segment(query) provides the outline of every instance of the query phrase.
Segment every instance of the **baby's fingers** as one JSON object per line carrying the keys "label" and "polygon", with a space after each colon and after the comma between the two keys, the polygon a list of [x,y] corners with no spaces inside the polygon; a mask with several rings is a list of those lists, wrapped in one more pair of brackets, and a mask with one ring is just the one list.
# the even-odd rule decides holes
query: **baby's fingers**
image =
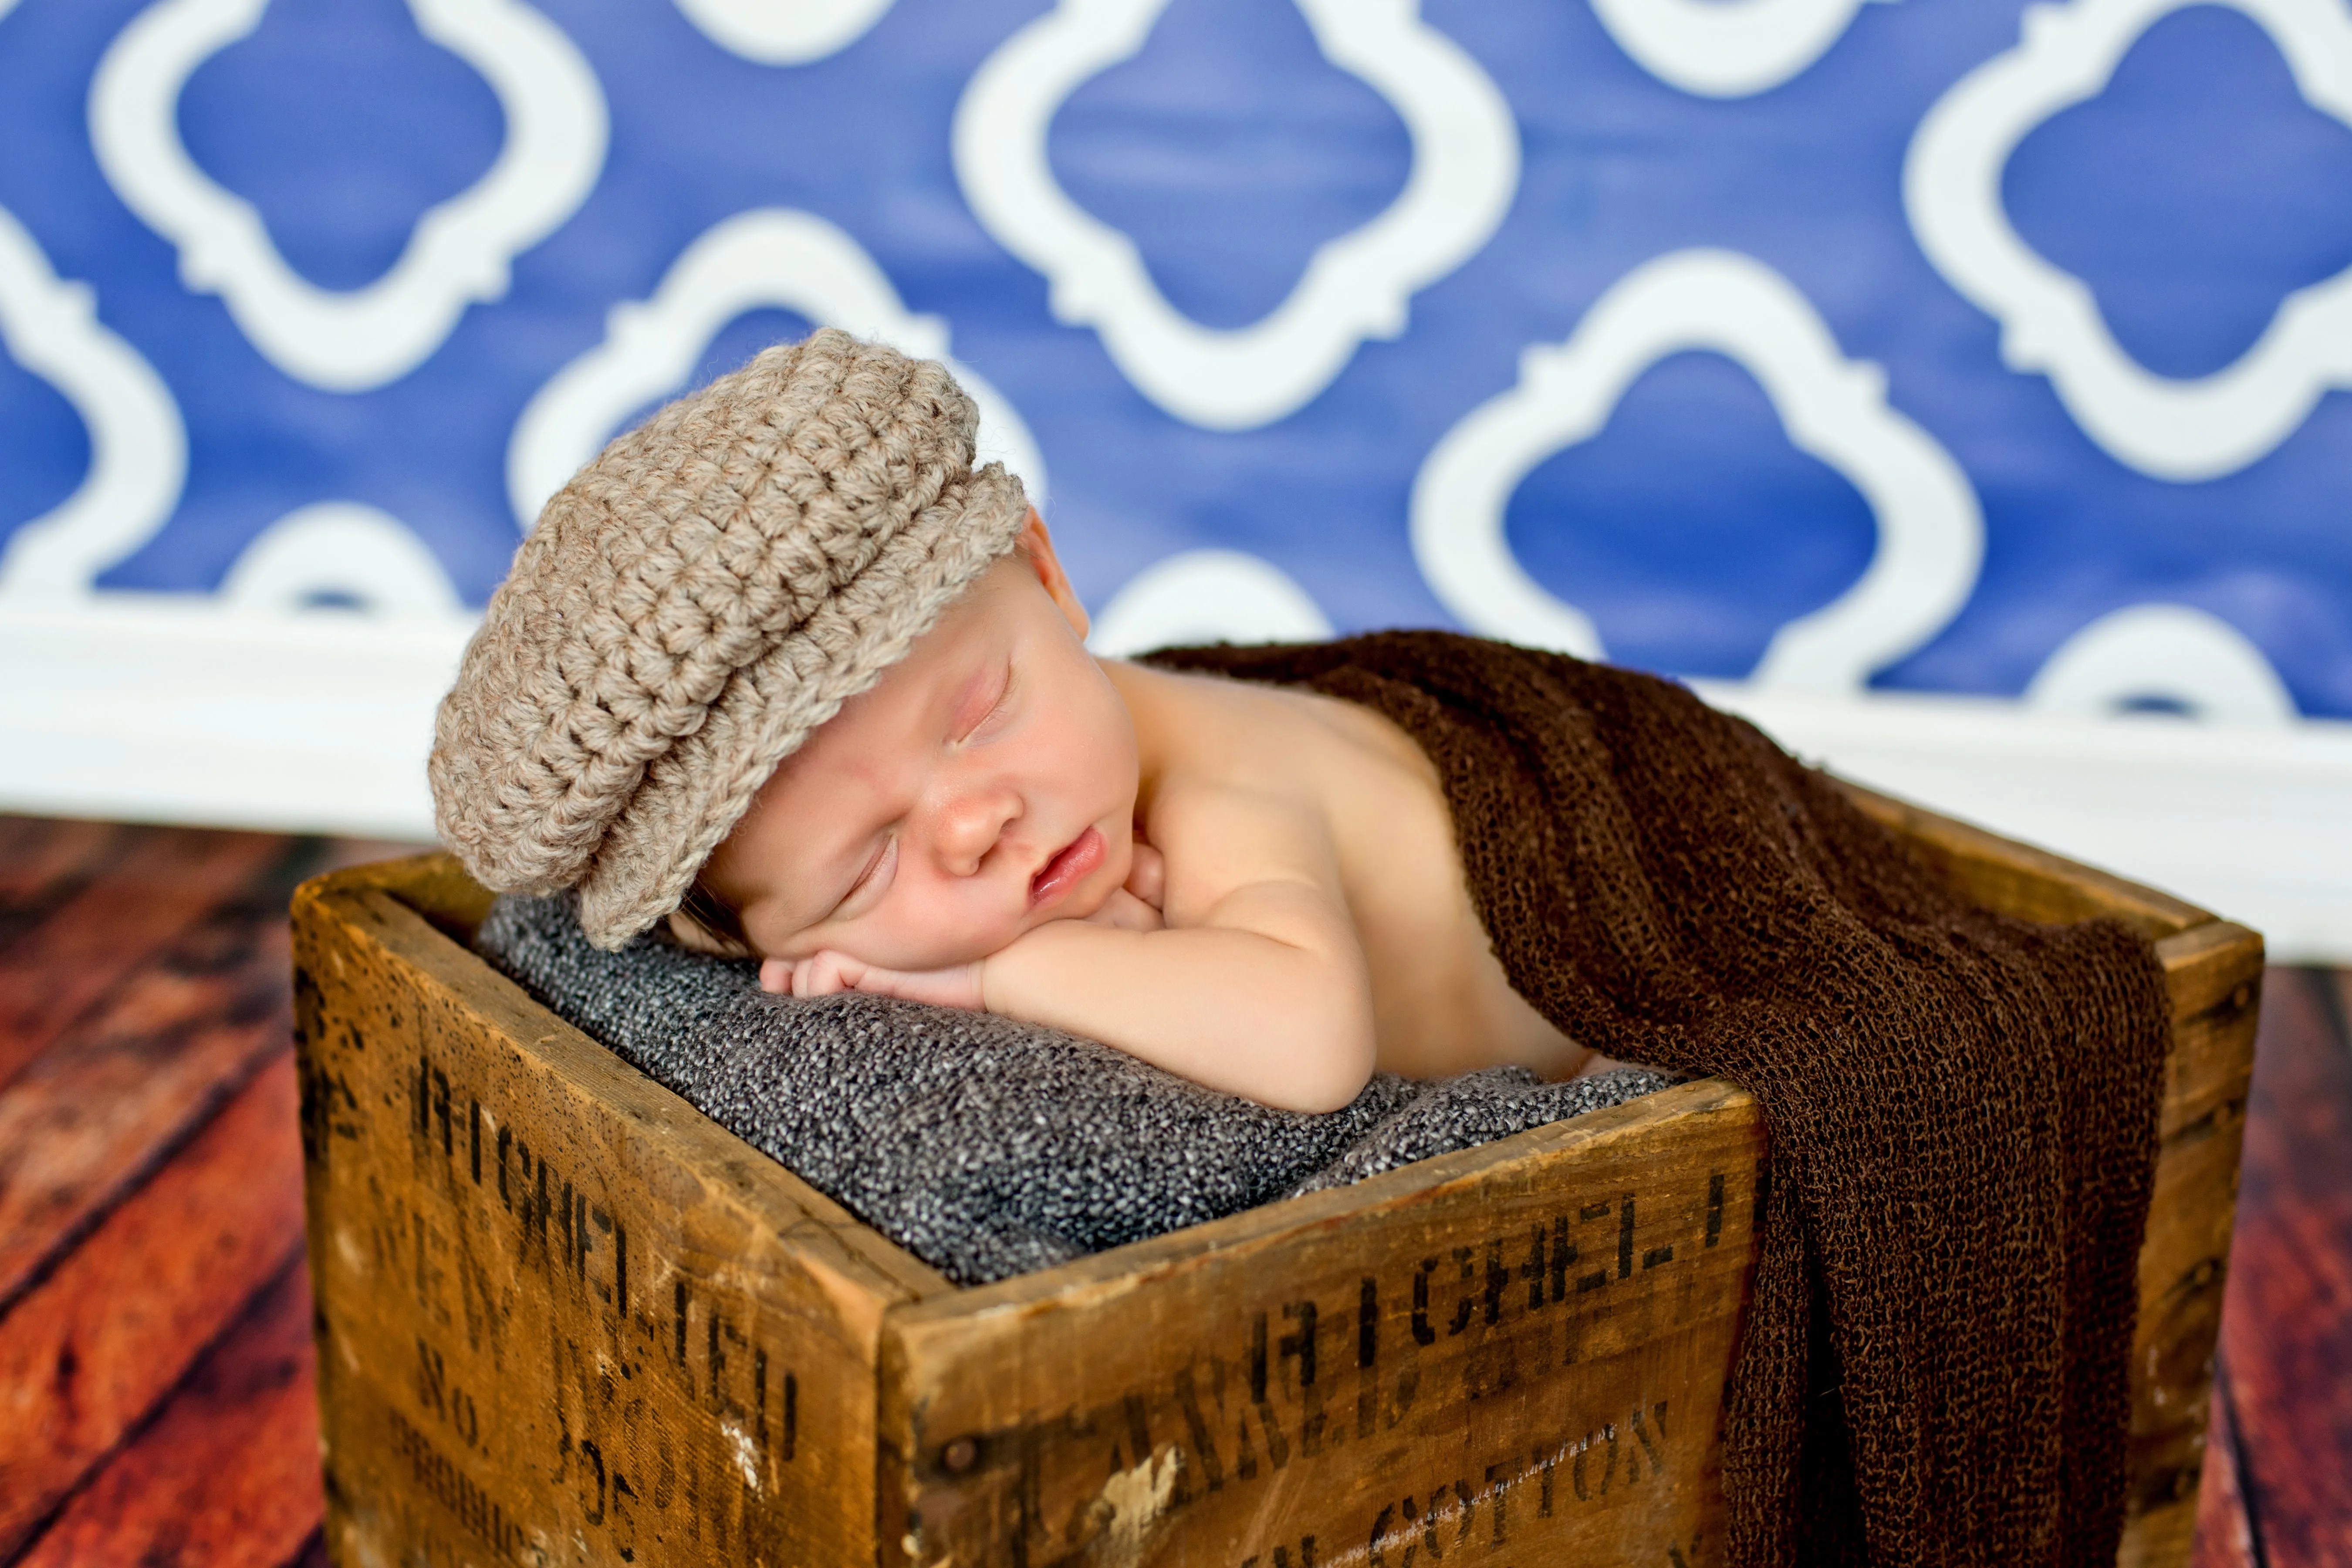
{"label": "baby's fingers", "polygon": [[1154,931],[1164,929],[1164,920],[1160,910],[1123,888],[1114,890],[1102,907],[1093,915],[1087,918],[1087,922],[1120,929],[1142,931]]}
{"label": "baby's fingers", "polygon": [[771,958],[761,966],[761,989],[806,1000],[853,991],[975,1010],[982,1006],[976,963],[942,970],[909,973],[889,970],[828,949],[798,963]]}
{"label": "baby's fingers", "polygon": [[845,955],[827,950],[792,964],[791,994],[797,998],[821,997],[856,988],[868,967]]}
{"label": "baby's fingers", "polygon": [[1165,861],[1160,852],[1148,844],[1137,842],[1134,846],[1130,870],[1123,889],[1155,910],[1160,910],[1164,905]]}

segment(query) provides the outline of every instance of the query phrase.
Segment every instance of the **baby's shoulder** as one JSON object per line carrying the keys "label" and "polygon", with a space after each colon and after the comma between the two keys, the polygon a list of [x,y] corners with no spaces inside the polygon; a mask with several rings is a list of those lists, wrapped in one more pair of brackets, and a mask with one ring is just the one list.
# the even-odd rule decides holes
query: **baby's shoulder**
{"label": "baby's shoulder", "polygon": [[1435,771],[1417,744],[1391,721],[1361,706],[1307,690],[1129,666],[1115,676],[1128,695],[1152,797],[1143,817],[1155,841],[1171,856],[1189,855],[1198,839],[1221,861],[1227,844],[1266,847],[1287,842],[1334,846],[1380,837],[1381,821],[1402,815],[1432,816],[1442,831],[1446,809]]}
{"label": "baby's shoulder", "polygon": [[1325,774],[1353,773],[1369,766],[1434,774],[1418,746],[1390,721],[1367,708],[1301,688],[1242,681],[1217,676],[1130,667],[1129,705],[1149,748],[1192,773],[1278,794],[1286,784],[1310,784]]}

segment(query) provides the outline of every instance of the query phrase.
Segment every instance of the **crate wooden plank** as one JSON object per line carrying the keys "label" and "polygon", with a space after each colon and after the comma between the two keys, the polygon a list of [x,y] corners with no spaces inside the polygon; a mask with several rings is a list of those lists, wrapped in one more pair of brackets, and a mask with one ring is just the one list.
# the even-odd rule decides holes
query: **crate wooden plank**
{"label": "crate wooden plank", "polygon": [[[888,1288],[865,1297],[878,1331],[850,1374],[880,1402],[864,1434],[863,1515],[824,1541],[834,1561],[1289,1564],[1403,1562],[1406,1551],[1475,1563],[1617,1559],[1628,1550],[1699,1563],[1717,1529],[1716,1426],[1747,1284],[1761,1131],[1752,1101],[1723,1084],[1700,1084],[1308,1199],[1259,1210],[995,1287],[959,1293],[845,1217],[817,1228]],[[1996,906],[2042,919],[2113,913],[2162,942],[2177,1022],[2136,1359],[2133,1513],[2121,1561],[2139,1566],[2186,1561],[2249,1043],[2255,1016],[2260,940],[2187,905],[1938,818],[1895,816],[1960,883]],[[408,1105],[407,1145],[380,1128],[372,1193],[453,1192],[453,1243],[427,1226],[427,1253],[462,1251],[499,1226],[464,1219],[458,1144],[535,1117],[544,1150],[587,1141],[623,1107],[675,1105],[458,949],[488,901],[441,857],[352,874],[334,900],[406,962],[361,984],[432,1019],[347,1016],[352,1041],[436,1036],[439,1050],[538,1086],[537,1101],[495,1110],[452,1077],[444,1124],[437,1058],[415,1045],[420,1089],[377,1087],[387,1124]],[[513,1497],[543,1495],[550,1465],[409,1444],[374,1487],[428,1559],[462,1516],[516,1517],[479,1477],[494,1468]],[[577,1279],[519,1290],[583,1333],[574,1363],[625,1367],[628,1339],[648,1326],[584,1302]],[[601,1408],[575,1368],[567,1394],[561,1351],[553,1372],[492,1366],[510,1404],[589,1423]],[[824,1201],[680,1106],[677,1125],[716,1138],[708,1147],[656,1142],[690,1168],[765,1168],[803,1205]],[[754,1319],[801,1277],[749,1279],[737,1310]],[[345,1147],[314,1127],[313,1201]],[[520,1280],[535,1265],[485,1246],[484,1279]],[[366,1099],[313,1075],[315,1104],[352,1108]],[[375,1243],[387,1259],[416,1240],[395,1214]],[[332,1043],[335,1008],[320,990],[309,1037]],[[405,1372],[377,1373],[376,1408],[393,1412]],[[358,1404],[329,1389],[330,1438]],[[359,952],[348,918],[320,954]],[[594,1536],[559,1497],[551,1515],[590,1543]],[[386,1324],[337,1340],[330,1343],[390,1342]],[[627,1165],[606,1133],[598,1165]],[[359,1214],[348,1193],[328,1194],[337,1215]],[[711,1266],[681,1246],[677,1272]]]}
{"label": "crate wooden plank", "polygon": [[33,1277],[199,1126],[271,1056],[284,1052],[291,1033],[286,973],[290,953],[282,915],[255,904],[235,906],[142,968],[0,1090],[0,1313]]}
{"label": "crate wooden plank", "polygon": [[[1244,1495],[1196,1509],[1208,1460],[1185,1444],[1193,1428],[1173,1380],[1182,1367],[1197,1385],[1244,1363],[1232,1344],[1257,1345],[1266,1279],[1280,1279],[1325,1323],[1348,1283],[1344,1270],[1308,1287],[1314,1266],[1240,1250],[1161,1272],[1150,1243],[1091,1261],[1111,1304],[1092,1307],[1061,1271],[896,1312],[885,1394],[885,1435],[895,1435],[908,1528],[901,1535],[919,1562],[1121,1561],[1239,1562],[1259,1544],[1313,1537],[1328,1556],[1345,1487],[1309,1478],[1284,1495],[1298,1516],[1267,1516],[1275,1502]],[[2174,998],[2176,1035],[2151,1228],[2141,1259],[2142,1313],[2136,1349],[2131,1516],[2119,1563],[2134,1564],[2185,1562],[2193,1531],[2213,1342],[2230,1236],[2231,1186],[2261,972],[2260,941],[2243,930],[2213,921],[2163,943]],[[1536,1542],[1481,1540],[1513,1561],[1538,1562],[1622,1551],[1647,1531],[1661,1552],[1706,1534],[1714,1503],[1704,1489],[1664,1503],[1672,1489],[1654,1489],[1645,1500],[1664,1512],[1626,1517],[1632,1504],[1596,1510]],[[1560,1418],[1564,1378],[1517,1409],[1519,1425],[1496,1427],[1465,1398],[1432,1408],[1433,1431],[1496,1430],[1496,1464],[1516,1443],[1540,1451],[1537,1428]],[[1628,1109],[1647,1121],[1632,1170],[1666,1173],[1696,1145],[1673,1095]],[[1381,1230],[1378,1210],[1350,1212],[1345,1236],[1364,1245],[1367,1269],[1421,1244]],[[1172,1429],[1140,1478],[1122,1415],[1137,1408]],[[1620,1352],[1652,1376],[1681,1383],[1691,1368],[1679,1350],[1643,1342]],[[1469,1187],[1465,1213],[1512,1213],[1508,1194]],[[1467,1519],[1486,1496],[1482,1460],[1451,1506]],[[1414,1496],[1394,1480],[1373,1483],[1358,1513]],[[1717,1414],[1712,1403],[1701,1414],[1690,1470],[1704,1468]],[[1360,1488],[1367,1456],[1359,1450],[1329,1468]],[[1221,1226],[1312,1224],[1272,1209]],[[1603,1117],[1559,1129],[1573,1149],[1602,1128]],[[1339,1542],[1370,1553],[1379,1536],[1341,1528]],[[1598,1150],[1580,1147],[1574,1180],[1592,1180]],[[1189,1249],[1220,1230],[1211,1226],[1163,1242]],[[1577,1373],[1569,1403],[1591,1400],[1591,1368]],[[1704,1364],[1729,1363],[1729,1340],[1706,1344]],[[1690,1212],[1687,1194],[1652,1201],[1653,1212]],[[1498,1160],[1522,1159],[1517,1140],[1490,1147]],[[1155,1346],[1139,1364],[1109,1347]],[[1292,1390],[1299,1405],[1276,1415],[1305,1420],[1305,1391]],[[1531,1313],[1518,1331],[1540,1332]]]}
{"label": "crate wooden plank", "polygon": [[2221,1330],[2234,1415],[2240,1419],[2245,1464],[2240,1479],[2267,1563],[2279,1565],[2352,1563],[2352,1059],[2321,1003],[2322,975],[2280,969],[2267,997],[2242,1167],[2243,1198]]}
{"label": "crate wooden plank", "polygon": [[331,1549],[339,1562],[454,1563],[490,1556],[787,1565],[873,1561],[875,1355],[884,1310],[945,1283],[775,1164],[567,1026],[383,888],[383,874],[348,873],[308,885],[295,902],[298,1036],[303,1060],[313,1278],[318,1299]]}
{"label": "crate wooden plank", "polygon": [[2263,974],[2262,940],[2252,932],[2226,921],[2209,921],[2158,942],[2172,1006],[2174,1040],[2159,1120],[2159,1146],[2147,1234],[2139,1258],[2126,1532],[2118,1560],[2127,1567],[2186,1563],[2193,1543],[2212,1388],[2213,1354],[2227,1281],[2241,1143],[2243,1138]]}
{"label": "crate wooden plank", "polygon": [[140,838],[86,887],[0,951],[0,1085],[10,1080],[102,997],[223,907],[270,882],[272,872],[298,852],[297,841],[275,836],[174,829]]}
{"label": "crate wooden plank", "polygon": [[1252,1211],[1039,1274],[891,1312],[883,1386],[887,1537],[922,1563],[1402,1563],[1417,1548],[1448,1563],[1698,1560],[1718,1528],[1714,1444],[1752,1257],[1763,1128],[1749,1097],[1712,1080],[1402,1169],[1346,1190]]}
{"label": "crate wooden plank", "polygon": [[309,1290],[299,1259],[291,1261],[205,1357],[151,1424],[116,1455],[18,1562],[16,1568],[115,1568],[121,1564],[205,1564],[208,1568],[278,1568],[295,1557],[320,1526],[324,1506],[320,1477]]}
{"label": "crate wooden plank", "polygon": [[492,906],[496,898],[469,877],[455,857],[445,852],[428,852],[376,863],[350,867],[338,873],[333,887],[344,892],[370,888],[384,893],[423,917],[433,927],[469,949],[475,931]]}
{"label": "crate wooden plank", "polygon": [[0,1561],[148,1413],[299,1246],[301,1217],[294,1064],[289,1059],[257,1076],[175,1159],[130,1198],[0,1321]]}

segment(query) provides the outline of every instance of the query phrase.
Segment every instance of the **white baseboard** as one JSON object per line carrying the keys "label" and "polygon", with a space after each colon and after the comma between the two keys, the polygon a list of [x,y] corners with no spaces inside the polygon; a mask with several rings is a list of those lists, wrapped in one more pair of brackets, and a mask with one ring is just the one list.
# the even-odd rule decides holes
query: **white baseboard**
{"label": "white baseboard", "polygon": [[[0,609],[0,810],[426,840],[433,835],[424,770],[434,708],[454,673],[470,623],[389,621],[327,614],[264,618],[200,599],[107,594],[79,605]],[[1702,683],[1706,700],[1751,718],[1795,752],[1875,787],[2157,886],[2262,930],[2280,961],[2352,963],[2352,723],[2311,721],[2285,729],[2226,728],[2156,718],[2085,722],[1981,699],[1886,693],[1847,701],[1763,693],[1738,684]]]}
{"label": "white baseboard", "polygon": [[1868,785],[2168,891],[2263,931],[2274,962],[2352,963],[2352,723],[2312,721],[2278,728],[2235,727],[2151,716],[2094,721],[2042,714],[2010,702],[1968,698],[1879,693],[1848,701],[1768,694],[1733,684],[1704,683],[1700,691],[1711,703],[1745,715],[1794,752]]}
{"label": "white baseboard", "polygon": [[194,597],[108,594],[74,606],[0,609],[0,811],[425,840],[435,837],[424,767],[436,705],[454,676],[471,621],[387,621],[334,613],[263,616]]}

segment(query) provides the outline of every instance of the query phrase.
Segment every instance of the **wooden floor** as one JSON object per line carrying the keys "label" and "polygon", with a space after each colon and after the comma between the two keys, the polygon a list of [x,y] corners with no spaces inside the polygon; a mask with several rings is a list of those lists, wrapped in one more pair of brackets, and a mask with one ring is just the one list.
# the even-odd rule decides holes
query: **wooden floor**
{"label": "wooden floor", "polygon": [[[289,1013],[285,903],[302,877],[382,853],[383,847],[271,837],[0,817],[0,1564],[278,1565],[324,1560]],[[2273,970],[2266,993],[2223,1334],[2215,1445],[2205,1475],[2199,1557],[2205,1568],[2352,1568],[2352,972]]]}

